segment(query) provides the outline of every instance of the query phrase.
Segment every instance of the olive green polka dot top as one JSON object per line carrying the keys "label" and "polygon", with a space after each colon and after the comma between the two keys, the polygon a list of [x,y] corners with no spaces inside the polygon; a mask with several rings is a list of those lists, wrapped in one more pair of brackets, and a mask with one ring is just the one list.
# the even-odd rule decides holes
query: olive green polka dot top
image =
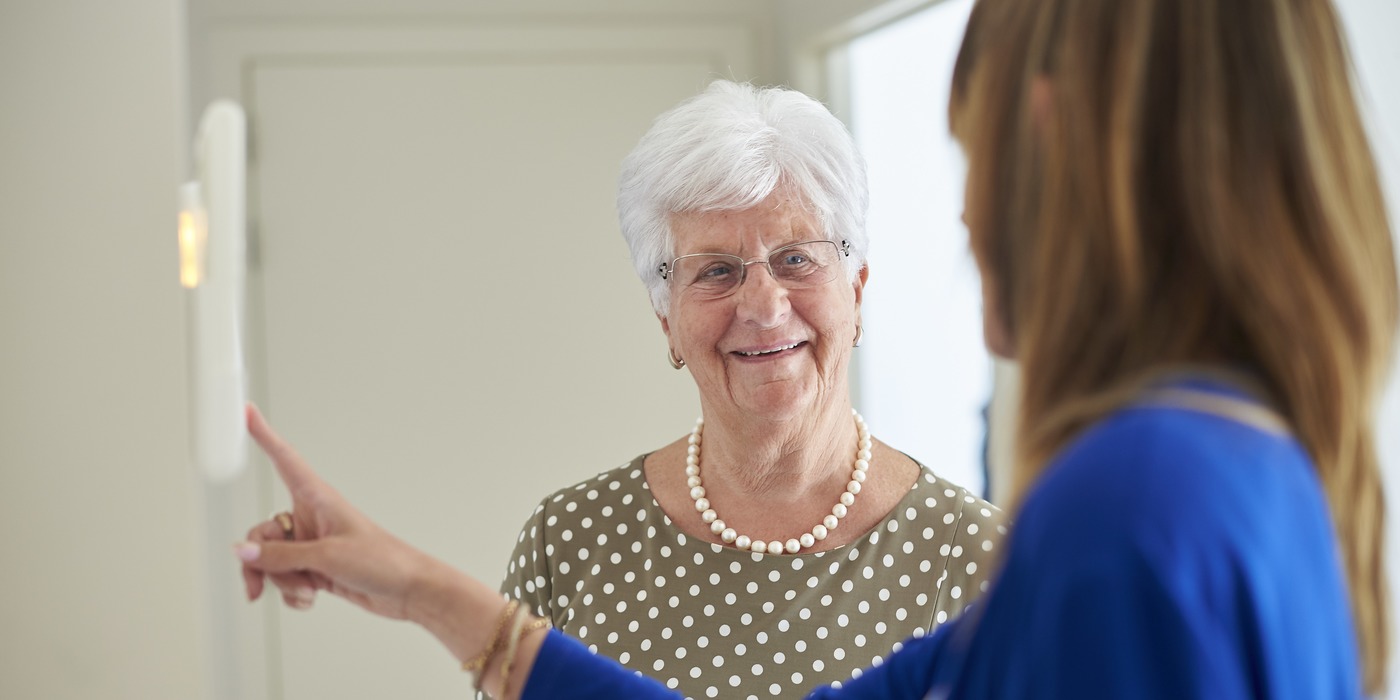
{"label": "olive green polka dot top", "polygon": [[921,636],[956,614],[987,585],[1005,525],[1002,511],[924,468],[907,494],[882,522],[854,542],[825,552],[763,555],[696,540],[679,531],[654,499],[643,475],[644,456],[545,498],[522,529],[501,590],[527,604],[561,630],[637,672],[648,675],[691,698],[801,698],[817,684],[837,684],[880,662],[910,636]]}

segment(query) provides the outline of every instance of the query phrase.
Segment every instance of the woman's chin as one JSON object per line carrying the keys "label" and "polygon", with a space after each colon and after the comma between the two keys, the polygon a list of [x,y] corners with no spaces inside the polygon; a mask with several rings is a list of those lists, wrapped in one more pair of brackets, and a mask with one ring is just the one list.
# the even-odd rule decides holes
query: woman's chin
{"label": "woman's chin", "polygon": [[816,393],[804,382],[792,380],[776,380],[733,394],[743,412],[762,419],[772,421],[785,421],[802,416],[812,409],[816,400]]}

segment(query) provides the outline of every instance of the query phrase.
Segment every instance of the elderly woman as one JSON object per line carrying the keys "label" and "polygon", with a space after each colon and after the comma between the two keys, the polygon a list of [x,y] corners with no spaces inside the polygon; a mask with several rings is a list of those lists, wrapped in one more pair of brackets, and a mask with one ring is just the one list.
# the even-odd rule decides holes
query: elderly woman
{"label": "elderly woman", "polygon": [[[543,499],[521,532],[501,590],[528,610],[605,654],[692,697],[800,697],[812,683],[838,683],[958,614],[985,586],[1004,526],[1001,511],[874,437],[849,401],[848,366],[861,334],[860,307],[868,272],[864,223],[867,200],[864,165],[845,126],[819,103],[796,91],[716,81],[707,90],[659,117],[624,163],[618,200],[621,228],[665,334],[671,367],[689,371],[699,390],[702,419],[676,441]],[[299,606],[304,589],[292,583],[287,602]]]}
{"label": "elderly woman", "polygon": [[668,341],[671,366],[689,371],[699,390],[702,420],[674,442],[544,499],[523,528],[502,591],[595,649],[694,697],[800,697],[811,684],[836,682],[885,657],[900,640],[927,632],[959,612],[984,586],[1003,520],[999,510],[873,437],[849,400],[848,366],[861,334],[860,306],[867,275],[864,218],[867,199],[863,164],[845,127],[820,104],[794,91],[720,81],[658,118],[624,163],[618,200],[622,231]]}

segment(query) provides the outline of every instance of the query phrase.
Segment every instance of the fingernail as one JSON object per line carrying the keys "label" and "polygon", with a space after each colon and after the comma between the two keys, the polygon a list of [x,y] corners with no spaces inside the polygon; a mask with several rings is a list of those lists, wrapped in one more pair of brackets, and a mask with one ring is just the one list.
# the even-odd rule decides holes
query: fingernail
{"label": "fingernail", "polygon": [[314,590],[307,588],[300,588],[295,590],[294,594],[298,601],[309,607],[314,603],[316,595]]}
{"label": "fingernail", "polygon": [[239,559],[245,562],[252,562],[257,560],[260,555],[260,546],[252,542],[241,542],[234,545],[234,550]]}

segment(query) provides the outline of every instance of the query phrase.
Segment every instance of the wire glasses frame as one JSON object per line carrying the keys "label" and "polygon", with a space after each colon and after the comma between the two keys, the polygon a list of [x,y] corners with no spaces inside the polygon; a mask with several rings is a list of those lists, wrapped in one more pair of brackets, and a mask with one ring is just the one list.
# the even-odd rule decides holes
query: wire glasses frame
{"label": "wire glasses frame", "polygon": [[850,243],[844,240],[839,243],[824,239],[800,242],[781,247],[763,257],[747,260],[734,255],[717,253],[697,253],[680,256],[657,267],[662,278],[680,285],[686,293],[708,299],[722,298],[735,292],[745,282],[748,265],[763,264],[777,283],[788,289],[808,288],[823,285],[835,279],[841,258],[850,256]]}

